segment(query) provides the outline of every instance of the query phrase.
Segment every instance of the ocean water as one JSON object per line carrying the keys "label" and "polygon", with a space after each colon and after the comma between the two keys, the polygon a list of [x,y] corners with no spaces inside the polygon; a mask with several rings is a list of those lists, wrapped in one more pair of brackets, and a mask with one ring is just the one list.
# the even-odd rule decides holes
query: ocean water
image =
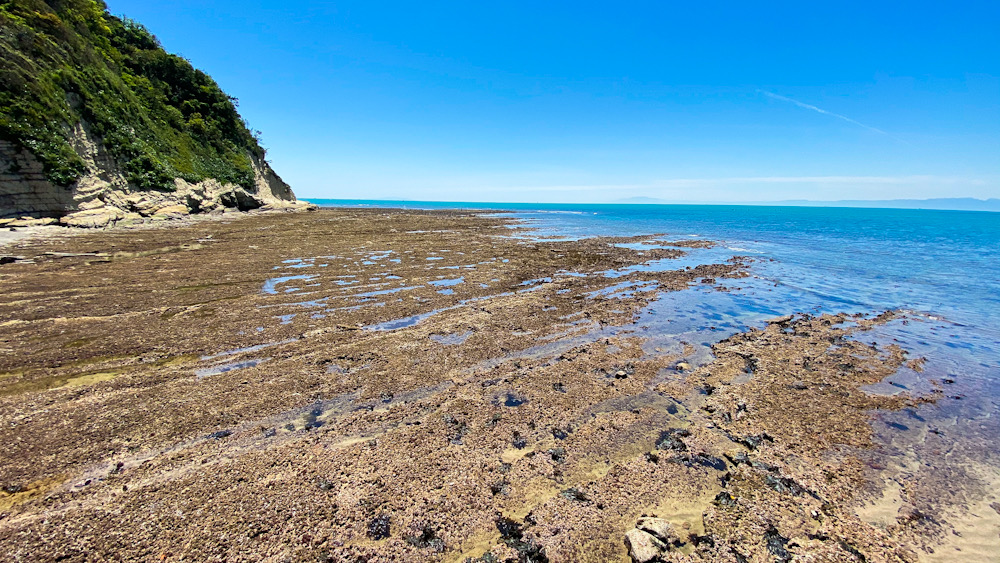
{"label": "ocean water", "polygon": [[453,208],[507,210],[533,227],[536,235],[565,237],[650,235],[664,233],[666,239],[702,238],[722,242],[722,247],[706,252],[691,253],[695,262],[741,255],[756,258],[755,275],[780,285],[778,295],[761,297],[756,305],[780,315],[796,311],[853,312],[905,309],[947,321],[957,335],[950,338],[952,346],[972,348],[996,369],[1000,360],[1000,213],[957,211],[757,206],[551,204],[504,204],[335,200],[311,200],[323,206],[364,206],[433,209]]}
{"label": "ocean water", "polygon": [[[653,261],[638,267],[653,270],[668,270],[748,256],[751,277],[717,281],[729,291],[719,291],[711,284],[696,284],[686,290],[662,293],[628,326],[606,328],[592,338],[624,333],[644,337],[646,353],[684,353],[688,362],[698,365],[712,361],[712,345],[738,332],[765,325],[769,318],[795,313],[858,313],[873,315],[888,310],[903,310],[903,317],[853,337],[865,343],[900,346],[913,358],[924,358],[922,369],[902,368],[884,381],[864,388],[866,392],[936,397],[898,411],[870,413],[876,447],[861,454],[876,469],[871,486],[888,491],[898,486],[913,491],[912,502],[954,526],[966,541],[982,543],[990,553],[999,546],[988,519],[996,516],[984,492],[1000,490],[1000,213],[959,211],[753,206],[484,204],[371,201],[312,200],[320,205],[441,209],[483,209],[515,217],[529,229],[512,229],[510,237],[642,236],[665,241],[706,239],[719,243],[711,249],[693,249],[683,258]],[[627,292],[614,278],[623,272],[607,272],[609,291]],[[536,348],[543,354],[574,342],[552,342]]]}
{"label": "ocean water", "polygon": [[[649,264],[648,269],[673,269],[740,256],[752,257],[752,278],[725,283],[733,291],[719,292],[705,286],[663,295],[642,314],[635,330],[649,338],[650,346],[676,348],[679,341],[702,345],[697,361],[709,361],[711,344],[748,327],[763,326],[767,318],[794,313],[877,313],[892,309],[906,310],[910,321],[893,324],[864,337],[901,345],[914,357],[928,358],[923,374],[906,374],[913,389],[927,391],[929,380],[955,379],[950,395],[966,402],[939,403],[940,416],[959,417],[985,416],[1000,421],[1000,213],[961,211],[763,206],[544,204],[311,200],[322,206],[383,207],[426,209],[483,209],[511,215],[531,227],[531,231],[512,231],[512,236],[575,238],[593,236],[661,235],[662,240],[708,239],[720,243],[714,249],[692,250],[686,258]],[[1000,429],[983,438],[1000,441]]]}

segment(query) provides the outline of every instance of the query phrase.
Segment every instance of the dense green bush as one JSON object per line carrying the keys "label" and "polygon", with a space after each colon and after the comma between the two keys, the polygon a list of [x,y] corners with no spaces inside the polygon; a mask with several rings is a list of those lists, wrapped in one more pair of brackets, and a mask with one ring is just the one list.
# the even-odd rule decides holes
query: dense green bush
{"label": "dense green bush", "polygon": [[194,182],[209,178],[249,187],[254,183],[249,154],[263,158],[264,152],[237,112],[235,99],[226,95],[208,75],[192,67],[187,60],[164,51],[156,38],[142,24],[110,15],[101,0],[0,0],[0,137],[32,152],[44,164],[46,177],[57,185],[70,185],[84,173],[84,165],[68,142],[72,124],[85,121],[123,167],[129,181],[140,189],[173,190],[173,178],[179,177]]}

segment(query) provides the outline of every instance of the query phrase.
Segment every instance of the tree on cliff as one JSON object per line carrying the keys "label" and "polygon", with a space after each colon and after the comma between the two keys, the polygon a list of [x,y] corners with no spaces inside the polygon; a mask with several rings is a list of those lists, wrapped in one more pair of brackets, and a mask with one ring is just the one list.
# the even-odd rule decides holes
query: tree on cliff
{"label": "tree on cliff", "polygon": [[129,183],[139,189],[168,191],[174,188],[173,178],[196,182],[209,178],[250,188],[254,181],[251,157],[263,158],[264,151],[237,112],[235,99],[223,92],[213,79],[181,57],[165,52],[156,38],[141,23],[109,14],[105,4],[98,0],[0,0],[0,137],[14,144],[18,150],[27,149],[43,164],[46,178],[55,185],[69,186],[84,173],[84,164],[69,142],[72,126],[82,122],[102,140],[107,150],[120,164]]}

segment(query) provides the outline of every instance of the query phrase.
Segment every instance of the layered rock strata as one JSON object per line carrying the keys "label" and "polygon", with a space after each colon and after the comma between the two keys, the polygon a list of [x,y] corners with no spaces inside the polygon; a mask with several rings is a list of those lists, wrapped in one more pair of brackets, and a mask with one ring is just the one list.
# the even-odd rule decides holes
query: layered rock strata
{"label": "layered rock strata", "polygon": [[232,210],[245,211],[255,209],[303,209],[311,207],[309,203],[297,201],[291,189],[264,161],[250,154],[255,177],[253,189],[209,179],[196,183],[190,183],[180,178],[175,179],[173,189],[169,191],[138,190],[129,184],[119,165],[84,123],[78,123],[73,129],[71,137],[73,147],[83,160],[87,170],[81,178],[70,186],[58,186],[46,179],[41,162],[27,149],[18,150],[14,143],[0,139],[0,226],[28,226],[60,223],[67,226],[97,228],[162,219],[175,218],[197,213],[218,213]]}

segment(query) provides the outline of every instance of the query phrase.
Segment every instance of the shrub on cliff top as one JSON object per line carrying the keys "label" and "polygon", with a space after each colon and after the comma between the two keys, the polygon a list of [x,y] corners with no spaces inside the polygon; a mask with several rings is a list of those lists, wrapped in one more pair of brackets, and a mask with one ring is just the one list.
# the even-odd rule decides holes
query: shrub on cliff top
{"label": "shrub on cliff top", "polygon": [[84,173],[84,164],[69,143],[73,124],[84,121],[122,166],[129,182],[140,189],[173,190],[173,177],[195,182],[211,178],[252,188],[254,176],[249,154],[263,158],[264,152],[237,112],[235,98],[228,97],[211,78],[184,59],[164,51],[156,38],[142,25],[130,19],[111,16],[101,0],[0,0],[0,137],[32,152],[43,164],[47,179],[58,185],[70,185]]}

